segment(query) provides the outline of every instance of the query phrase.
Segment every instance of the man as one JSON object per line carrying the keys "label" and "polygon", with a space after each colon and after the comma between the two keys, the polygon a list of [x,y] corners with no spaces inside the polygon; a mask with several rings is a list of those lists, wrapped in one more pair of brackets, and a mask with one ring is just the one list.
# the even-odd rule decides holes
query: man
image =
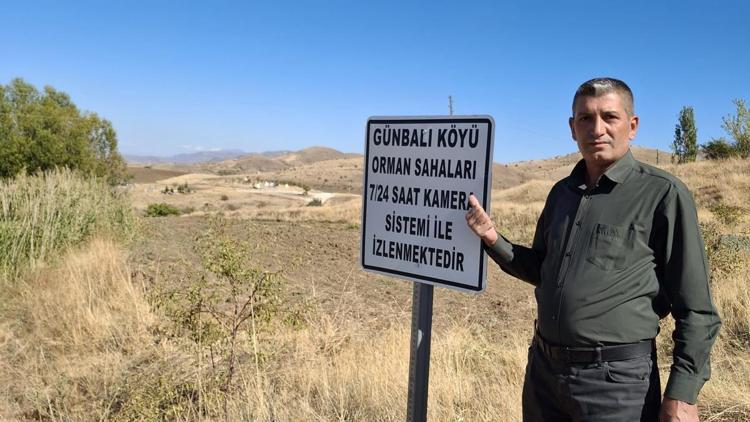
{"label": "man", "polygon": [[[481,238],[488,254],[509,274],[535,285],[538,313],[536,334],[530,349],[523,394],[523,413],[525,421],[698,421],[696,396],[710,374],[709,353],[721,323],[709,292],[707,262],[698,227],[695,206],[688,189],[675,177],[661,170],[634,160],[628,146],[635,137],[640,119],[634,114],[632,92],[624,82],[610,78],[598,78],[583,83],[574,96],[570,130],[583,158],[569,175],[552,188],[540,217],[531,248],[515,245],[497,234],[489,217],[472,195],[466,217],[468,226]],[[671,312],[675,320],[673,363],[662,403],[654,341],[659,329],[659,320]]]}

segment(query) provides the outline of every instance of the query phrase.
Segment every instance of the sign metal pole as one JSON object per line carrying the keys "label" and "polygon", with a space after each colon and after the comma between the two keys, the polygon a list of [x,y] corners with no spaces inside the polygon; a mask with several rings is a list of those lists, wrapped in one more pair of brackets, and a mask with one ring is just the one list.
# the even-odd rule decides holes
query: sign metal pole
{"label": "sign metal pole", "polygon": [[433,300],[433,285],[415,282],[413,289],[411,340],[407,412],[407,422],[425,422],[427,416],[430,352]]}

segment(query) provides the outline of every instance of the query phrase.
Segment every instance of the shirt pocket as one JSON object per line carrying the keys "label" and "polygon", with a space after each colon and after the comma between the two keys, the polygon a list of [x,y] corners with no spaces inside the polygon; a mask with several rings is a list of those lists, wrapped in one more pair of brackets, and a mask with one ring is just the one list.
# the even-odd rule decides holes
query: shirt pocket
{"label": "shirt pocket", "polygon": [[591,234],[586,258],[588,262],[605,271],[616,270],[624,268],[628,260],[628,256],[633,253],[633,243],[635,235],[635,229],[633,225],[614,225],[599,223],[595,225]]}

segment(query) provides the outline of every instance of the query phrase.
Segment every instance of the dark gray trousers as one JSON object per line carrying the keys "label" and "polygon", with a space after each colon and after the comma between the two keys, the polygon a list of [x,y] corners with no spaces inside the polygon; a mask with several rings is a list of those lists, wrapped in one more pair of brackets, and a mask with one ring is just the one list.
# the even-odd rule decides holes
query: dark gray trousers
{"label": "dark gray trousers", "polygon": [[584,364],[574,364],[549,360],[534,343],[530,348],[522,396],[523,418],[525,422],[546,422],[641,421],[657,421],[661,397],[659,374],[655,354],[627,360]]}

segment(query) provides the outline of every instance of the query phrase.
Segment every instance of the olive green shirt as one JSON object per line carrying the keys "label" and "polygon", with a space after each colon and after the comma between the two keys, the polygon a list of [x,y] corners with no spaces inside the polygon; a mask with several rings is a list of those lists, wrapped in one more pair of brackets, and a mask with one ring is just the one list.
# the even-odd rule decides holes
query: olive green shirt
{"label": "olive green shirt", "polygon": [[552,188],[538,222],[531,249],[513,244],[501,236],[493,246],[484,248],[504,271],[534,285],[538,309],[538,331],[550,343],[566,346],[589,346],[635,342],[656,337],[659,329],[659,320],[671,312],[675,320],[673,362],[665,396],[694,404],[699,391],[710,374],[709,352],[719,330],[720,320],[710,295],[707,259],[699,230],[694,202],[686,186],[677,178],[657,168],[636,161],[629,152],[608,169],[593,188],[587,189],[585,182],[586,166],[582,159],[569,175]]}

